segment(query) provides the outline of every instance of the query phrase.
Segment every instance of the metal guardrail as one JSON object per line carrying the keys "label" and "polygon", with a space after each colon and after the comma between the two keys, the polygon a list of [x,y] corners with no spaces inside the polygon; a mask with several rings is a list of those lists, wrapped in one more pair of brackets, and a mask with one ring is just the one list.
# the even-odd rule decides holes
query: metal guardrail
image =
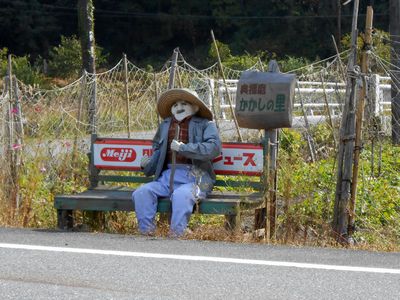
{"label": "metal guardrail", "polygon": [[[328,100],[328,104],[332,115],[339,115],[341,110],[342,104],[339,100],[344,97],[345,91],[345,83],[331,82],[327,82],[299,81],[296,90],[296,94],[294,106],[294,111],[300,111],[301,105],[299,102],[299,97],[303,97],[304,107],[307,115],[312,116],[324,114],[326,112],[325,93]],[[376,101],[375,113],[379,115],[391,111],[391,84],[385,82],[390,82],[390,77],[385,77],[376,75],[375,82],[376,88],[375,93],[378,101]],[[218,80],[212,83],[212,87],[217,87],[216,97],[218,97],[218,102],[221,109],[221,118],[226,119],[226,114],[225,110],[231,106],[226,102],[226,89],[230,94],[234,108],[236,101],[236,87],[238,80],[229,79],[225,81],[228,84],[227,90],[221,80]],[[210,105],[214,102],[212,98],[209,99]]]}

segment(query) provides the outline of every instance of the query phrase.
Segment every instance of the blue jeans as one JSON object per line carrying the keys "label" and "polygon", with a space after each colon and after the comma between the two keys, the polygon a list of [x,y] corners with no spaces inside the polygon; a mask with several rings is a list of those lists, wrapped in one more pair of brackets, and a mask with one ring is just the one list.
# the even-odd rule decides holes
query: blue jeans
{"label": "blue jeans", "polygon": [[[187,227],[196,200],[205,197],[205,193],[201,191],[196,182],[195,176],[191,173],[191,165],[177,165],[174,177],[174,188],[170,199],[172,206],[172,212],[170,229],[170,233],[175,236],[181,236]],[[143,234],[149,234],[155,231],[156,226],[154,221],[157,210],[158,197],[169,197],[169,189],[171,169],[167,168],[157,180],[143,185],[132,193],[132,199],[135,206],[135,210],[140,232]]]}

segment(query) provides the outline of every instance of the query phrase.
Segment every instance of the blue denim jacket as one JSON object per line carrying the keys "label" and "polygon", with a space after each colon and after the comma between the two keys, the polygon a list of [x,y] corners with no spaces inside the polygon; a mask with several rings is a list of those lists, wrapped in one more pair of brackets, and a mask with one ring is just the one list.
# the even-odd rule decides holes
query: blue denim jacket
{"label": "blue denim jacket", "polygon": [[[204,118],[194,116],[190,119],[188,131],[189,142],[181,146],[178,153],[192,160],[193,172],[198,180],[199,185],[201,190],[206,191],[211,190],[216,178],[212,165],[212,160],[220,154],[221,150],[221,141],[215,123]],[[168,136],[168,132],[172,118],[170,117],[163,120],[158,129],[153,139],[153,154],[149,162],[144,169],[145,176],[155,175],[155,181],[162,173],[167,151]]]}

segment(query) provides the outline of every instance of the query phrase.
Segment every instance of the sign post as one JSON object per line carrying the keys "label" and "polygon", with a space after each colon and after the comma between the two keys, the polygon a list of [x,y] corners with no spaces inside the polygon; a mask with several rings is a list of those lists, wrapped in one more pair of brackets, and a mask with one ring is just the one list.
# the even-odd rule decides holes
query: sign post
{"label": "sign post", "polygon": [[276,205],[276,184],[277,172],[276,167],[277,155],[278,135],[277,128],[292,127],[292,117],[293,103],[296,79],[294,74],[283,74],[279,72],[279,68],[276,61],[270,61],[268,72],[248,71],[243,72],[238,83],[235,113],[240,127],[255,129],[265,129],[265,138],[264,153],[265,151],[263,178],[264,186],[264,207],[261,212],[262,220],[257,223],[265,223],[265,228],[264,238],[266,242],[275,237]]}

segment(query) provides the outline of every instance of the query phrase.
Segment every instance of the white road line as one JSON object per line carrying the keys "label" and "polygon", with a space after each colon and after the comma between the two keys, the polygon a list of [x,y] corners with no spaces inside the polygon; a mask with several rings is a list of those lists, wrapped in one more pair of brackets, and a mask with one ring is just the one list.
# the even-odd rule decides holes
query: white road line
{"label": "white road line", "polygon": [[199,256],[166,254],[156,253],[135,252],[125,251],[104,250],[94,249],[56,247],[33,245],[18,244],[0,243],[0,248],[15,249],[30,250],[43,251],[58,252],[73,253],[88,254],[107,255],[133,257],[182,260],[195,261],[216,262],[227,263],[270,266],[302,268],[309,269],[316,269],[342,271],[375,273],[396,274],[400,274],[400,269],[399,269],[364,267],[350,266],[332,265],[305,263],[261,260],[245,259],[219,257]]}

